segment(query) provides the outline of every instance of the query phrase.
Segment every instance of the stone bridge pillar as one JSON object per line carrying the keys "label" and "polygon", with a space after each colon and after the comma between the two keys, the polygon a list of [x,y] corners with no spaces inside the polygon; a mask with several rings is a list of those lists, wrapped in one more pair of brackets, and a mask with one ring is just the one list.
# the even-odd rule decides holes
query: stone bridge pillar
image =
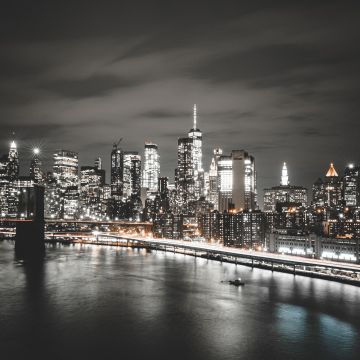
{"label": "stone bridge pillar", "polygon": [[21,256],[25,255],[35,255],[43,253],[45,248],[44,241],[44,227],[45,223],[44,218],[44,187],[40,185],[35,185],[32,187],[21,189],[19,203],[19,216],[25,220],[23,221],[19,221],[16,226],[15,249],[16,253]]}

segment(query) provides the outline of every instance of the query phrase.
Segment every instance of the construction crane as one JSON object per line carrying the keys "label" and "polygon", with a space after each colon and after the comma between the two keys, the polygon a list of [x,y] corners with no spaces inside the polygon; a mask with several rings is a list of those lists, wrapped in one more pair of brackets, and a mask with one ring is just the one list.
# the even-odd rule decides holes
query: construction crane
{"label": "construction crane", "polygon": [[113,144],[113,147],[116,148],[117,148],[120,143],[123,139],[124,138],[120,138],[118,142]]}

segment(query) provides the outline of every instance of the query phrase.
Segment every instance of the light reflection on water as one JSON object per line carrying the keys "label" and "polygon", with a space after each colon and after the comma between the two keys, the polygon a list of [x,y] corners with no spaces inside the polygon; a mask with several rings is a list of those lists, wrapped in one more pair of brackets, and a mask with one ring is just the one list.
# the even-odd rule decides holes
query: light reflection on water
{"label": "light reflection on water", "polygon": [[[360,347],[360,289],[352,286],[227,264],[177,254],[87,245],[48,247],[45,259],[34,264],[15,260],[12,243],[0,241],[0,325],[0,354],[8,353],[12,359],[33,355],[55,359],[72,358],[106,358],[113,354],[126,359],[146,358],[197,359],[301,359],[305,358],[350,359],[358,358]],[[223,282],[240,276],[245,280],[246,286],[237,288]]]}

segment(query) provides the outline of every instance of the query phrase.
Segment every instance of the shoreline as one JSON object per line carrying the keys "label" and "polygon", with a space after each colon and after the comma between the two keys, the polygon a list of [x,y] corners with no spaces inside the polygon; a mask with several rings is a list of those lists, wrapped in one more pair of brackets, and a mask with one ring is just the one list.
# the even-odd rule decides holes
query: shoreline
{"label": "shoreline", "polygon": [[[158,251],[169,252],[203,258],[204,259],[233,264],[236,266],[239,265],[265,270],[278,272],[307,277],[336,282],[360,287],[360,277],[359,280],[348,277],[334,275],[317,272],[286,267],[285,265],[272,265],[258,262],[243,258],[242,261],[237,258],[231,258],[218,255],[214,255],[207,253],[198,253],[195,251],[191,251],[183,249],[167,249],[166,246],[162,247],[151,245],[130,244],[125,242],[101,241],[96,242],[83,240],[80,241],[74,240],[54,239],[48,240],[45,240],[45,244],[61,244],[67,246],[78,244],[108,246],[128,248],[137,248],[146,249],[150,251]],[[12,238],[7,238],[1,237],[0,241],[16,241]]]}

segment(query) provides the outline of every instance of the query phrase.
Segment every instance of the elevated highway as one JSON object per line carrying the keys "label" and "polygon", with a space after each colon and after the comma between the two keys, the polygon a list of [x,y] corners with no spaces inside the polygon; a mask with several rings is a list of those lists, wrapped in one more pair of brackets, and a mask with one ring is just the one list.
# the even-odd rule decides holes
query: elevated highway
{"label": "elevated highway", "polygon": [[138,235],[132,235],[104,232],[95,232],[87,235],[65,234],[55,234],[56,238],[51,238],[50,233],[48,237],[49,241],[56,241],[57,237],[65,237],[68,242],[74,242],[90,244],[132,247],[138,247],[155,250],[178,253],[242,265],[289,273],[348,283],[355,285],[360,286],[360,264],[340,262],[286,255],[264,252],[225,247],[220,245],[201,242],[191,242],[179,240],[167,239],[156,239],[149,237],[145,237]]}

